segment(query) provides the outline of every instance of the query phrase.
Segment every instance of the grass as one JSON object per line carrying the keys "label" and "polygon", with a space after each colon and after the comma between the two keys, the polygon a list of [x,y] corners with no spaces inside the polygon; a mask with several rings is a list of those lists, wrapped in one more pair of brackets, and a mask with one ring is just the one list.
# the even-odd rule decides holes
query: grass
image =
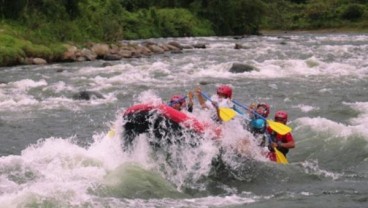
{"label": "grass", "polygon": [[23,33],[22,29],[18,27],[14,27],[4,24],[0,24],[0,66],[8,66],[17,64],[22,63],[25,58],[30,57],[36,57],[43,58],[49,61],[58,60],[61,58],[63,53],[64,53],[65,49],[62,43],[44,44],[36,44],[22,37],[25,33]]}

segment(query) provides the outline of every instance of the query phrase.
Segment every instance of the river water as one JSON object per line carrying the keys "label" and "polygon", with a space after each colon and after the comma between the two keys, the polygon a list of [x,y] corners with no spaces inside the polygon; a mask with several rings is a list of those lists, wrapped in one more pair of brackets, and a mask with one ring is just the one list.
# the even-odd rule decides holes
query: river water
{"label": "river water", "polygon": [[[206,43],[207,49],[188,49],[180,54],[167,54],[137,59],[128,59],[112,62],[110,66],[102,67],[103,61],[32,66],[5,67],[0,69],[0,207],[246,207],[368,207],[368,34],[313,34],[305,33],[276,36],[253,36],[241,39],[222,37],[159,39],[152,40],[158,42],[176,41],[182,44]],[[166,102],[172,94],[185,94],[200,84],[205,93],[213,94],[218,84],[229,84],[234,88],[233,98],[245,105],[255,102],[268,102],[271,106],[271,117],[279,108],[289,111],[289,125],[292,129],[297,146],[288,153],[289,165],[280,165],[266,161],[256,154],[250,159],[239,161],[233,154],[227,157],[228,168],[216,170],[210,162],[218,153],[218,144],[206,139],[199,147],[172,152],[171,159],[174,163],[169,164],[164,156],[153,152],[147,141],[147,134],[137,137],[133,151],[124,153],[121,140],[121,111],[134,104],[148,102]],[[243,138],[249,133],[239,125],[229,125],[222,138],[224,145]],[[104,99],[74,100],[72,95],[84,90],[102,93]],[[260,71],[231,74],[229,70],[233,63],[242,63],[254,66]],[[112,126],[118,133],[112,138],[105,135]],[[194,115],[201,117],[201,112],[195,99]],[[250,48],[234,50],[236,42]]]}

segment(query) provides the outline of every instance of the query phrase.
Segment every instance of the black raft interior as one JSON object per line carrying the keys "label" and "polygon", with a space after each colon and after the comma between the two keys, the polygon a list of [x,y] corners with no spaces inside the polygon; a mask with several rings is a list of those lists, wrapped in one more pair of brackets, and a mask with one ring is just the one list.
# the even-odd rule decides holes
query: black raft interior
{"label": "black raft interior", "polygon": [[196,146],[200,140],[200,135],[192,129],[183,126],[179,123],[174,121],[156,109],[152,109],[150,110],[142,110],[129,113],[123,116],[124,121],[123,124],[123,132],[124,146],[129,147],[134,143],[135,138],[141,134],[146,134],[148,139],[151,146],[156,147],[162,147],[163,145],[167,145],[178,144],[183,145],[188,144],[192,146]]}

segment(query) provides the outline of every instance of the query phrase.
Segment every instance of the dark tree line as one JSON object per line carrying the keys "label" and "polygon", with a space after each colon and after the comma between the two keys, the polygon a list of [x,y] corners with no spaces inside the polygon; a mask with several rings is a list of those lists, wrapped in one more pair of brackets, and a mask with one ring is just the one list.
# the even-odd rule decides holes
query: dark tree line
{"label": "dark tree line", "polygon": [[[98,39],[120,38],[119,36],[134,38],[143,38],[151,36],[171,36],[210,34],[212,30],[216,35],[232,35],[257,34],[261,27],[272,29],[309,29],[327,27],[336,27],[343,24],[347,24],[346,21],[364,21],[368,16],[368,0],[0,0],[0,18],[7,21],[14,21],[33,29],[42,29],[43,25],[52,25],[55,29],[47,28],[50,34],[54,30],[56,39],[84,38],[84,34],[75,32],[81,27],[91,34],[95,33]],[[185,14],[174,17],[175,14]],[[163,34],[168,30],[169,34]]]}

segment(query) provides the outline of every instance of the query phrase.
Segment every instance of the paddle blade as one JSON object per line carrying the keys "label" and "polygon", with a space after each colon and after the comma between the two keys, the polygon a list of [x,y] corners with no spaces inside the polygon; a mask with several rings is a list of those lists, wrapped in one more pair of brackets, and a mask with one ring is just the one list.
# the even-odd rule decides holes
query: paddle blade
{"label": "paddle blade", "polygon": [[276,132],[282,135],[284,135],[290,132],[291,132],[292,129],[288,126],[282,123],[273,121],[271,120],[267,120],[267,122],[271,129],[272,129]]}
{"label": "paddle blade", "polygon": [[288,160],[287,159],[284,155],[284,154],[280,152],[277,148],[274,148],[275,153],[276,157],[276,162],[282,164],[288,164]]}
{"label": "paddle blade", "polygon": [[108,139],[109,138],[113,138],[115,135],[116,134],[114,129],[110,129],[108,133],[107,134]]}
{"label": "paddle blade", "polygon": [[232,119],[237,115],[236,111],[232,110],[234,109],[228,108],[219,108],[219,115],[222,121],[226,121],[225,122],[230,120]]}

